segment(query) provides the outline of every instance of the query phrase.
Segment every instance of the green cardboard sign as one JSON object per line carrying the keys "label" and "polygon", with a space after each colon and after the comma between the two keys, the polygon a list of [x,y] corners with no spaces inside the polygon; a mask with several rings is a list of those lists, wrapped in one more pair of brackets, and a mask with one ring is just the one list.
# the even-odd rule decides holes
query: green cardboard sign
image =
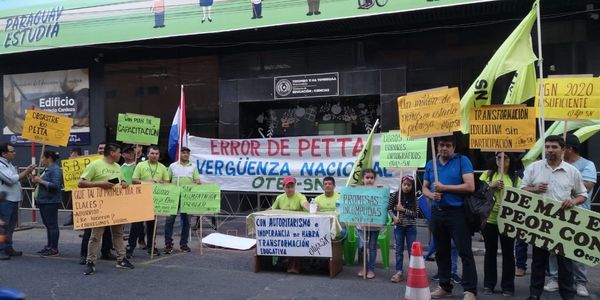
{"label": "green cardboard sign", "polygon": [[387,221],[387,211],[389,203],[389,198],[390,192],[389,188],[356,186],[357,187],[343,187],[340,192],[340,221],[348,223],[371,225],[385,225]]}
{"label": "green cardboard sign", "polygon": [[177,185],[161,184],[154,184],[153,189],[154,211],[156,215],[168,216],[173,215],[177,215],[179,203],[180,193],[180,189]]}
{"label": "green cardboard sign", "polygon": [[208,214],[219,213],[221,208],[221,193],[220,186],[216,184],[202,184],[200,185],[187,185],[181,186],[181,207],[180,211],[183,213],[194,214]]}
{"label": "green cardboard sign", "polygon": [[401,136],[399,131],[389,131],[391,132],[381,134],[381,140],[379,161],[381,167],[412,168],[420,168],[425,166],[427,155],[427,139],[423,138],[413,139]]}
{"label": "green cardboard sign", "polygon": [[118,114],[118,121],[116,140],[126,143],[148,145],[157,144],[160,130],[160,118],[145,115],[133,114]]}
{"label": "green cardboard sign", "polygon": [[505,186],[506,191],[499,210],[498,223],[500,233],[510,237],[524,239],[527,243],[590,266],[597,266],[600,262],[600,221],[600,213],[577,207],[566,209],[561,209],[561,202],[553,199],[544,198],[539,195],[511,187]]}

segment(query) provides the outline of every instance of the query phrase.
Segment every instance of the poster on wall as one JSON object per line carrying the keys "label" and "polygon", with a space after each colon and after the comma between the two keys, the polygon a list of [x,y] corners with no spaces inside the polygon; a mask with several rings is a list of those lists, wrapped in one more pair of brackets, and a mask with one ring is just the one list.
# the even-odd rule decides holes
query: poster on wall
{"label": "poster on wall", "polygon": [[9,74],[3,76],[3,104],[4,120],[2,136],[2,141],[17,144],[28,144],[29,142],[22,139],[22,132],[26,114],[26,110],[32,107],[36,110],[42,110],[52,113],[60,114],[73,119],[73,125],[69,139],[69,145],[86,145],[90,143],[89,110],[89,78],[88,69],[73,69],[67,70],[20,74]]}

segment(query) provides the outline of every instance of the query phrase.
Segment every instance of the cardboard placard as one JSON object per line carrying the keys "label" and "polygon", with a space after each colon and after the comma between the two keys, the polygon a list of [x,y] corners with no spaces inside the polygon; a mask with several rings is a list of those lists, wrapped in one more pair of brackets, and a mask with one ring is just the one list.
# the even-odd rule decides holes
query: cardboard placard
{"label": "cardboard placard", "polygon": [[118,121],[116,140],[126,143],[148,145],[157,145],[160,129],[160,118],[145,115],[133,114],[118,114]]}
{"label": "cardboard placard", "polygon": [[536,125],[535,108],[527,107],[524,105],[493,105],[472,109],[470,115],[470,148],[494,151],[529,150],[535,146],[536,138]]}
{"label": "cardboard placard", "polygon": [[330,229],[330,216],[302,215],[275,215],[273,216],[257,216],[255,220],[255,226],[257,245],[257,255],[276,256],[315,257],[332,257],[332,247]]}
{"label": "cardboard placard", "polygon": [[[544,84],[544,119],[558,119],[567,120],[600,119],[600,78],[564,77],[546,78],[543,80]],[[541,118],[541,109],[539,104],[540,94],[540,90],[537,89],[535,101],[536,115]]]}
{"label": "cardboard placard", "polygon": [[195,214],[210,214],[219,213],[221,208],[221,193],[220,186],[215,184],[202,184],[200,185],[187,185],[181,186],[181,206],[180,210],[182,213]]}
{"label": "cardboard placard", "polygon": [[506,191],[499,210],[498,223],[500,233],[513,238],[523,239],[527,243],[590,266],[597,266],[600,262],[600,237],[598,233],[600,229],[600,213],[577,207],[562,210],[560,201],[545,198],[540,195],[532,193],[508,186],[505,186]]}
{"label": "cardboard placard", "polygon": [[389,201],[390,192],[389,188],[356,186],[357,187],[343,187],[340,192],[340,221],[348,223],[370,225],[385,225],[387,222],[387,212]]}
{"label": "cardboard placard", "polygon": [[27,110],[23,127],[22,138],[34,142],[49,145],[66,147],[69,140],[71,128],[73,124],[73,119],[63,115],[51,113],[40,110],[32,110]]}
{"label": "cardboard placard", "polygon": [[456,88],[430,90],[421,92],[407,94],[398,98],[398,107],[400,127],[400,131],[403,136],[414,137],[428,137],[452,134],[455,131],[459,131],[461,122],[459,89],[455,87]]}
{"label": "cardboard placard", "polygon": [[132,223],[137,222],[151,220],[155,219],[152,197],[152,185],[148,184],[143,184],[139,185],[131,185],[126,188],[117,185],[110,189],[93,188],[77,189],[72,192],[74,229],[77,230],[98,227]]}
{"label": "cardboard placard", "polygon": [[399,131],[391,131],[387,133],[382,133],[379,159],[380,167],[413,168],[417,168],[424,167],[426,163],[427,153],[427,138],[417,139],[412,139],[401,136]]}
{"label": "cardboard placard", "polygon": [[81,175],[86,167],[92,162],[103,157],[103,156],[98,154],[96,155],[82,156],[75,158],[69,159],[65,159],[61,160],[62,171],[63,177],[64,191],[70,191],[74,190],[78,188],[78,183]]}
{"label": "cardboard placard", "polygon": [[177,215],[178,211],[180,195],[180,187],[175,185],[167,184],[153,184],[153,191],[154,211],[156,215],[166,216]]}

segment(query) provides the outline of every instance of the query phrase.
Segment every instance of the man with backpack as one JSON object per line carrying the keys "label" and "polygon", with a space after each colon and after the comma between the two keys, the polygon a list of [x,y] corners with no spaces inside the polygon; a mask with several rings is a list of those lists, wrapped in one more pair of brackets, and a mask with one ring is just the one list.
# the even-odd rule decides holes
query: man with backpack
{"label": "man with backpack", "polygon": [[[477,288],[477,273],[471,245],[471,231],[466,222],[464,207],[464,195],[474,192],[475,186],[472,163],[467,157],[455,154],[456,142],[453,136],[445,136],[437,139],[437,146],[438,156],[433,160],[428,162],[425,169],[423,188],[424,195],[432,200],[432,214],[431,229],[437,246],[436,261],[438,268],[439,280],[439,287],[431,293],[431,298],[444,298],[452,296],[451,271],[451,241],[454,241],[463,265],[463,274],[462,283],[464,290],[464,300],[476,300]],[[433,162],[437,168],[437,181],[434,173]]]}

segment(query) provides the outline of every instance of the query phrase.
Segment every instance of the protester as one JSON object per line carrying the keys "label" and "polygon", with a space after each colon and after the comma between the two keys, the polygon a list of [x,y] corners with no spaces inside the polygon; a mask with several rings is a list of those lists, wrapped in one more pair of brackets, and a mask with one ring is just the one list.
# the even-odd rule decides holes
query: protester
{"label": "protester", "polygon": [[[73,148],[71,148],[70,152],[69,159],[77,158],[77,157],[81,156],[82,152],[81,153],[81,148],[77,147]],[[69,209],[68,204],[72,202],[72,198],[71,191],[64,191],[63,194],[63,199],[66,199],[67,203],[67,205],[66,209]],[[64,222],[63,226],[69,226],[73,225],[73,218],[72,211],[69,216],[69,220],[65,223]],[[69,208],[72,209],[72,208],[73,207]]]}
{"label": "protester", "polygon": [[[100,259],[105,260],[114,261],[118,258],[110,252],[113,247],[111,229],[108,227],[105,228],[102,238],[101,255]],[[79,265],[87,265],[88,248],[90,237],[91,237],[92,229],[84,229],[84,234],[83,234],[80,252],[80,258]],[[97,147],[97,154],[104,155],[104,151],[106,146],[106,142],[100,142]]]}
{"label": "protester", "polygon": [[[367,226],[364,229],[358,225],[356,226],[359,245],[358,250],[359,260],[363,258],[364,254],[364,248],[363,235],[366,235],[368,251],[367,254],[367,269],[362,268],[357,275],[362,277],[366,274],[367,279],[372,279],[376,277],[374,270],[377,253],[377,239],[381,228],[374,226]],[[374,169],[368,168],[362,170],[363,186],[370,187],[375,187],[376,173]]]}
{"label": "protester", "polygon": [[[148,246],[145,241],[145,233],[144,226],[143,222],[137,222],[131,225],[137,224],[136,227],[140,230],[138,236],[138,240],[137,242],[139,247],[144,250],[148,250]],[[138,164],[142,162],[147,160],[147,156],[145,154],[143,145],[138,144],[134,144],[133,146],[134,150],[134,155],[135,163]]]}
{"label": "protester", "polygon": [[[527,191],[539,194],[545,197],[561,201],[561,207],[566,210],[585,202],[588,195],[581,175],[577,169],[563,160],[565,143],[560,136],[550,136],[545,139],[545,153],[546,159],[534,162],[525,168],[521,188]],[[533,245],[530,288],[530,296],[526,299],[540,299],[544,285],[545,272],[549,262],[549,252]],[[562,256],[557,256],[559,293],[563,299],[574,299],[575,295],[573,265],[571,260]]]}
{"label": "protester", "polygon": [[502,152],[495,153],[495,163],[490,165],[491,168],[480,176],[480,180],[487,182],[493,191],[495,199],[495,203],[484,227],[482,233],[484,237],[485,252],[484,261],[484,295],[492,295],[497,282],[498,273],[497,270],[497,261],[498,239],[500,242],[502,253],[502,274],[500,286],[503,296],[510,297],[514,295],[515,287],[514,281],[515,275],[514,239],[500,234],[498,226],[498,214],[500,206],[502,202],[502,192],[505,185],[515,187],[520,185],[519,179],[516,173],[516,162],[512,155]]}
{"label": "protester", "polygon": [[[296,184],[296,180],[293,176],[288,176],[283,179],[284,190],[284,194],[278,195],[271,208],[272,209],[286,210],[293,211],[303,211],[302,203],[307,201],[305,196],[295,190]],[[287,273],[300,273],[302,268],[302,258],[298,257],[289,257],[288,260]]]}
{"label": "protester", "polygon": [[[564,154],[564,160],[575,167],[581,174],[587,193],[587,198],[584,203],[578,204],[579,207],[590,210],[594,184],[596,183],[596,168],[593,162],[580,156],[580,149],[581,145],[578,137],[572,134],[567,134],[565,143]],[[573,271],[577,295],[583,297],[588,297],[589,293],[586,287],[586,283],[588,282],[586,265],[579,262],[573,261]],[[549,270],[550,276],[548,282],[544,288],[545,291],[552,292],[558,291],[559,287],[558,282],[558,272],[557,257],[555,253],[550,253],[549,262]]]}
{"label": "protester", "polygon": [[400,181],[401,182],[399,191],[393,193],[390,198],[388,212],[393,221],[394,226],[396,261],[396,272],[391,278],[392,283],[400,283],[403,279],[403,259],[405,246],[410,257],[412,244],[416,239],[417,232],[416,225],[416,219],[418,212],[417,200],[415,191],[416,187],[415,181],[413,175],[403,175]]}
{"label": "protester", "polygon": [[[473,166],[467,157],[454,153],[456,146],[456,142],[453,136],[445,136],[437,139],[437,157],[427,163],[424,176],[423,191],[426,197],[432,199],[432,218],[431,229],[437,246],[436,261],[440,280],[438,288],[431,293],[432,298],[443,298],[451,296],[453,287],[451,283],[451,242],[454,242],[462,261],[463,271],[462,283],[464,291],[464,300],[476,299],[477,289],[477,272],[471,246],[471,232],[467,226],[463,207],[464,203],[464,195],[474,191]],[[438,181],[436,183],[433,166],[434,161],[437,168]]]}
{"label": "protester", "polygon": [[[120,167],[122,172],[123,180],[128,184],[133,184],[133,179],[132,181],[134,170],[136,166],[134,148],[131,146],[124,146],[122,149],[122,154],[123,162]],[[130,227],[128,239],[128,244],[126,247],[126,258],[129,259],[133,257],[133,249],[135,248],[137,240],[135,236],[130,233],[134,232],[140,232],[140,230],[143,230],[143,222],[136,222],[131,224],[130,223]]]}
{"label": "protester", "polygon": [[[327,176],[322,180],[323,184],[322,188],[324,193],[317,196],[313,201],[317,206],[317,211],[328,212],[335,211],[337,202],[340,198],[339,193],[335,192],[335,180],[332,176]],[[309,201],[303,201],[302,206],[307,210],[309,210]]]}
{"label": "protester", "polygon": [[47,232],[47,245],[38,253],[44,257],[59,256],[58,245],[59,238],[58,215],[58,210],[62,200],[61,194],[62,184],[62,170],[58,163],[59,157],[58,153],[54,151],[45,151],[42,155],[40,163],[45,169],[41,172],[40,176],[32,176],[31,182],[37,185],[34,192],[34,199],[38,199],[40,213]]}
{"label": "protester", "polygon": [[11,162],[14,159],[16,152],[13,145],[6,143],[1,143],[0,148],[0,222],[4,224],[0,226],[0,260],[9,260],[11,257],[22,256],[22,251],[16,251],[13,247],[13,233],[17,223],[19,203],[22,199],[22,189],[20,181],[29,175],[34,171],[36,166],[34,164],[30,165],[23,171],[19,174],[16,168]]}
{"label": "protester", "polygon": [[[127,183],[123,179],[121,168],[117,163],[120,159],[121,155],[119,146],[112,143],[106,144],[103,153],[104,157],[89,164],[84,170],[77,186],[81,188],[93,188],[112,189],[119,182],[122,187],[127,187]],[[134,267],[126,258],[126,252],[123,239],[123,231],[124,225],[113,225],[109,227],[102,227],[92,228],[90,241],[88,246],[87,263],[83,274],[88,275],[94,274],[95,270],[95,266],[100,240],[106,228],[112,229],[112,239],[117,255],[117,263],[115,267],[125,269],[133,269]]]}
{"label": "protester", "polygon": [[[160,151],[158,147],[154,146],[150,146],[148,152],[148,160],[142,162],[136,165],[133,175],[132,183],[137,184],[144,182],[149,183],[165,183],[169,181],[169,176],[167,168],[162,163],[158,162],[160,155]],[[154,232],[155,220],[145,221],[146,229],[145,227],[148,246],[148,255],[153,251],[153,255],[161,255],[157,248],[152,249],[152,243],[154,240]],[[130,233],[130,237],[132,234],[136,239],[141,233],[135,231]],[[133,245],[129,244],[130,248]],[[133,252],[133,249],[129,250]]]}
{"label": "protester", "polygon": [[[172,163],[168,169],[168,173],[170,182],[177,185],[200,184],[200,180],[198,170],[195,165],[190,162],[190,149],[186,147],[181,147],[180,152],[179,161]],[[180,241],[179,245],[182,252],[190,252],[191,250],[188,245],[188,241],[190,233],[190,216],[185,213],[180,213],[181,230]],[[164,254],[171,254],[173,250],[173,229],[175,220],[178,215],[174,215],[166,217],[165,228],[165,245]]]}

